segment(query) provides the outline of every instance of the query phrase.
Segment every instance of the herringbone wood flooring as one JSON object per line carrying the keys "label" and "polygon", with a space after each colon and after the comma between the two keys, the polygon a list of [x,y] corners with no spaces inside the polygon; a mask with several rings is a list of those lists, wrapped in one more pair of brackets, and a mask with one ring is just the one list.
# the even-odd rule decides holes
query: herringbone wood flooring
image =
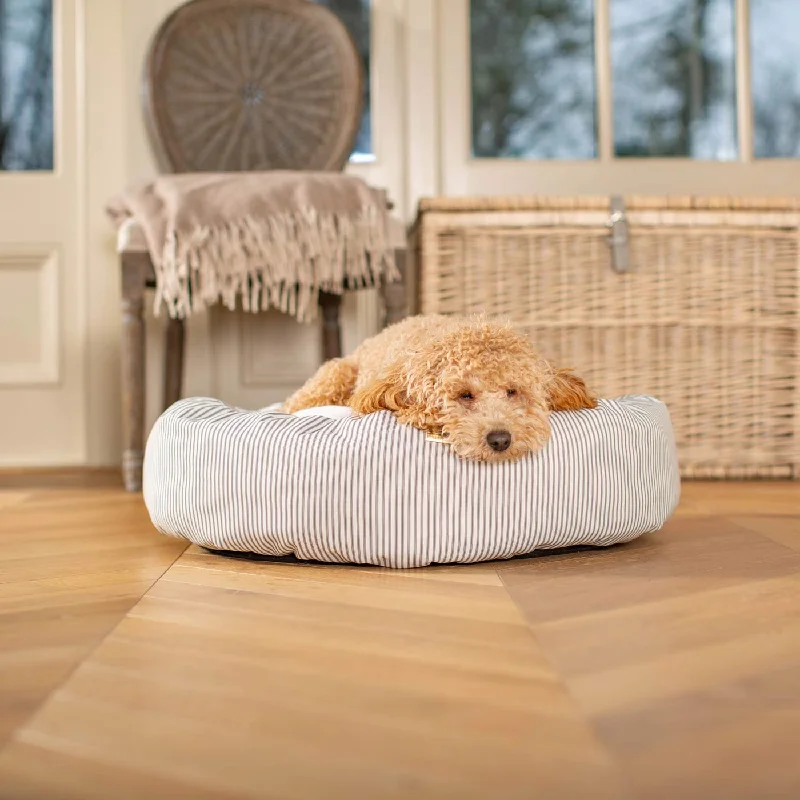
{"label": "herringbone wood flooring", "polygon": [[687,484],[681,510],[663,531],[615,549],[565,553],[501,563],[400,572],[371,569],[222,559],[153,533],[140,499],[112,489],[25,490],[0,493],[0,799],[9,800],[272,798],[299,800],[634,798],[757,800],[800,798],[800,486],[793,484]]}

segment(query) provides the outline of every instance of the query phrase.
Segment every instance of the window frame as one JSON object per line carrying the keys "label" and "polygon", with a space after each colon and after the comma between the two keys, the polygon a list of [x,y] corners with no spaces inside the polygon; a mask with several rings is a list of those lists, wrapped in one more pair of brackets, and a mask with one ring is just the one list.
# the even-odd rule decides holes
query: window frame
{"label": "window frame", "polygon": [[436,17],[437,71],[439,75],[439,129],[440,193],[445,194],[734,194],[793,194],[800,183],[800,159],[754,157],[751,83],[749,0],[734,0],[736,59],[735,63],[738,157],[729,161],[710,161],[679,157],[618,157],[614,155],[612,78],[610,36],[610,0],[594,0],[597,125],[597,157],[584,160],[530,160],[511,158],[479,158],[472,155],[469,6],[470,0],[438,0]]}
{"label": "window frame", "polygon": [[[386,189],[392,202],[403,214],[407,201],[404,167],[406,156],[404,135],[406,116],[406,96],[403,70],[404,56],[402,35],[406,0],[369,0],[370,26],[370,64],[371,136],[372,154],[366,157],[350,158],[345,169],[348,174],[355,175],[371,185]],[[368,289],[345,294],[343,317],[354,313],[357,323],[350,342],[345,334],[345,350],[351,350],[355,344],[380,330],[380,313],[376,290]]]}

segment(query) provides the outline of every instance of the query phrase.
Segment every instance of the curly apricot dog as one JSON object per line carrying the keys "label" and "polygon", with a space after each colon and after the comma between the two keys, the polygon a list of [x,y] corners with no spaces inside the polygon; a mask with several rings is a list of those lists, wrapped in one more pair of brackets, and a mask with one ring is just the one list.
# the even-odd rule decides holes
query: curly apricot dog
{"label": "curly apricot dog", "polygon": [[550,436],[549,411],[595,408],[597,401],[582,380],[567,370],[556,369],[536,352],[527,337],[508,326],[482,317],[470,319],[434,315],[412,317],[389,327],[357,348],[351,356],[327,362],[282,408],[289,413],[321,405],[345,405],[362,414],[383,410],[392,411],[400,422],[444,438],[460,457],[491,462],[515,460],[542,447]]}

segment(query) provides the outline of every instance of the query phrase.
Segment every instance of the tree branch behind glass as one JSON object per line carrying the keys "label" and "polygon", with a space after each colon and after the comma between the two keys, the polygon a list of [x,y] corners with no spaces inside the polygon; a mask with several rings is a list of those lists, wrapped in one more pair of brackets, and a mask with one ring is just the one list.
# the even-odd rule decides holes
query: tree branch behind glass
{"label": "tree branch behind glass", "polygon": [[476,157],[566,158],[592,158],[596,151],[594,69],[593,0],[471,0],[470,23],[472,94],[472,146]]}
{"label": "tree branch behind glass", "polygon": [[52,0],[0,0],[0,170],[52,170],[54,161],[53,100],[53,47]]}

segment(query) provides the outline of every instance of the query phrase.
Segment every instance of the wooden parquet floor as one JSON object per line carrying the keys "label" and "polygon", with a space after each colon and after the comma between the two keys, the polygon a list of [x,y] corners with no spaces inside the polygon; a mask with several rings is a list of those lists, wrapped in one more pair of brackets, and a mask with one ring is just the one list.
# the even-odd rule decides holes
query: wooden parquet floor
{"label": "wooden parquet floor", "polygon": [[217,557],[153,533],[140,499],[110,488],[57,490],[20,488],[0,493],[0,800],[258,800],[549,800],[598,799],[798,800],[800,792],[800,485],[796,484],[686,484],[680,511],[663,531],[614,549],[570,552],[492,564],[405,571],[233,560]]}

